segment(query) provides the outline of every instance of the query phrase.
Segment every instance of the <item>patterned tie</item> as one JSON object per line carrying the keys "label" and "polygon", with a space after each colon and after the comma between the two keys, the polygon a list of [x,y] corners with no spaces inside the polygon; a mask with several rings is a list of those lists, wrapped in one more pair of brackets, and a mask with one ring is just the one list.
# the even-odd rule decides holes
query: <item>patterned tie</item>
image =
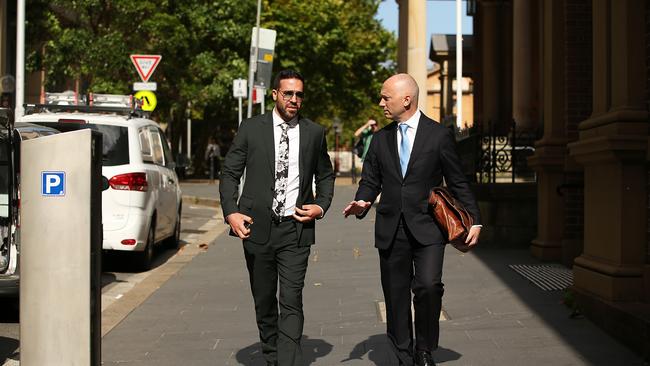
{"label": "patterned tie", "polygon": [[288,177],[289,159],[289,142],[288,133],[289,123],[284,122],[279,126],[282,128],[278,149],[279,152],[276,164],[274,197],[273,198],[272,209],[276,216],[284,216],[284,212],[286,197],[286,190]]}
{"label": "patterned tie", "polygon": [[407,130],[409,126],[405,123],[399,125],[400,129],[401,139],[400,149],[399,153],[402,176],[404,177],[406,172],[409,161],[410,155],[410,142],[407,134]]}

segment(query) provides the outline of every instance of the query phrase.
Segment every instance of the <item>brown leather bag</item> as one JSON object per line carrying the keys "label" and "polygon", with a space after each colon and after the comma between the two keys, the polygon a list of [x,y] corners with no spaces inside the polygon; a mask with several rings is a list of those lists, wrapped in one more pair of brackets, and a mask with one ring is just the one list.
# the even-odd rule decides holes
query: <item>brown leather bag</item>
{"label": "brown leather bag", "polygon": [[447,237],[449,243],[462,252],[467,252],[471,248],[464,242],[474,221],[467,211],[450,193],[447,189],[440,187],[435,187],[431,190],[428,201],[431,208],[434,218]]}

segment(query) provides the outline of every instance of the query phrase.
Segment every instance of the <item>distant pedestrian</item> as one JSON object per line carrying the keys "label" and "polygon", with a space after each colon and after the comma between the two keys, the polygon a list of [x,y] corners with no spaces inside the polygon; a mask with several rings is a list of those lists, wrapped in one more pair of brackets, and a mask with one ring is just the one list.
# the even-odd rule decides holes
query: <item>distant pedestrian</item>
{"label": "distant pedestrian", "polygon": [[[242,239],[254,302],[262,352],[267,365],[303,366],[301,343],[304,322],[302,294],[311,246],[315,241],[315,220],[323,217],[331,203],[334,190],[334,174],[327,150],[326,131],[323,127],[299,115],[304,96],[304,79],[298,72],[285,70],[278,73],[274,81],[272,94],[275,105],[273,111],[243,121],[224,162],[220,185],[220,195],[224,216],[231,229],[231,233]],[[245,168],[246,176],[241,195],[237,201],[240,181]],[[276,298],[279,278],[279,302]],[[316,189],[314,193],[311,185],[314,180]]]}
{"label": "distant pedestrian", "polygon": [[214,183],[214,179],[220,174],[220,161],[221,155],[219,146],[216,142],[215,138],[211,136],[208,141],[206,148],[204,157],[209,169],[209,175],[210,183]]}
{"label": "distant pedestrian", "polygon": [[370,145],[374,134],[379,130],[377,121],[371,118],[367,122],[356,130],[354,134],[355,137],[359,138],[363,148],[362,153],[360,157],[364,161]]}
{"label": "distant pedestrian", "polygon": [[[418,85],[409,74],[398,74],[387,79],[382,86],[380,104],[386,117],[394,122],[375,134],[365,160],[360,183],[354,199],[344,210],[344,216],[354,215],[361,219],[368,213],[368,209],[381,192],[382,198],[376,210],[375,233],[375,245],[379,250],[381,281],[385,299],[388,337],[401,365],[435,366],[431,352],[438,348],[441,301],[443,295],[442,270],[446,239],[428,211],[427,199],[431,188],[441,185],[444,179],[451,192],[468,210],[477,224],[481,221],[479,211],[455,149],[455,142],[450,130],[432,120],[418,110]],[[477,225],[471,227],[466,242],[471,246],[478,244],[481,226]],[[414,323],[411,314],[411,301],[416,312]],[[415,327],[415,345],[412,339]]]}

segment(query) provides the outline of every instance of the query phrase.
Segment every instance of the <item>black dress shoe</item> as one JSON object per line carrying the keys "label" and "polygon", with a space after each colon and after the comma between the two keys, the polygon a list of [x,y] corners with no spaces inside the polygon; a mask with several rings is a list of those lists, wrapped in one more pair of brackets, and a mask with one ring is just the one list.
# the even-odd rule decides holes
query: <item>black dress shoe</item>
{"label": "black dress shoe", "polygon": [[435,366],[435,363],[432,356],[430,352],[426,351],[416,351],[415,358],[415,365],[418,366]]}

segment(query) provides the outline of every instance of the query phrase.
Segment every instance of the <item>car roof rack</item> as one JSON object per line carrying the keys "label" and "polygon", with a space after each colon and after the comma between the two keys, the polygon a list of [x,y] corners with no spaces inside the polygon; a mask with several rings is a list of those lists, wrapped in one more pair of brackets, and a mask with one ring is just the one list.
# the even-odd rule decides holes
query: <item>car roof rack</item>
{"label": "car roof rack", "polygon": [[67,91],[60,93],[45,93],[41,98],[41,104],[25,104],[25,114],[31,114],[41,112],[53,112],[106,113],[124,115],[128,118],[149,118],[151,112],[142,110],[142,101],[130,95],[106,94],[97,94],[91,93],[79,96],[75,91]]}
{"label": "car roof rack", "polygon": [[129,118],[149,118],[150,114],[151,113],[138,108],[107,106],[70,105],[38,104],[24,104],[25,114],[32,114],[42,112],[68,112],[91,113],[109,113],[127,116]]}

